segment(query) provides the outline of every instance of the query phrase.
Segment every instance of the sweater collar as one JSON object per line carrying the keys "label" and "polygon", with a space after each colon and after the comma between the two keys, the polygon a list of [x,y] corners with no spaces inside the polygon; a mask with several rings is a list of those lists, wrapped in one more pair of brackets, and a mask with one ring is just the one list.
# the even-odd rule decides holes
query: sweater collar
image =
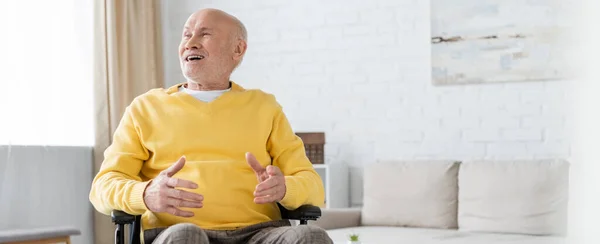
{"label": "sweater collar", "polygon": [[[170,94],[172,94],[178,92],[180,87],[187,83],[188,82],[183,82],[172,86],[167,89],[167,93]],[[232,81],[230,81],[231,91],[236,91],[236,92],[245,90],[243,87],[236,83]]]}

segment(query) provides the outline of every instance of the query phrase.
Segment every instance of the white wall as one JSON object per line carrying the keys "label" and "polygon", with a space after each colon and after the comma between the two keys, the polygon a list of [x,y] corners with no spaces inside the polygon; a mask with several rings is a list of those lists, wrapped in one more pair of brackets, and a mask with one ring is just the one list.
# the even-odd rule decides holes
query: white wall
{"label": "white wall", "polygon": [[361,204],[362,192],[361,167],[378,159],[402,158],[407,159],[441,158],[462,159],[489,159],[566,157],[570,155],[570,141],[567,135],[570,121],[566,118],[567,82],[563,81],[444,87],[431,86],[430,66],[429,2],[416,0],[338,1],[289,1],[267,0],[243,1],[224,0],[214,1],[187,0],[183,1],[163,1],[163,15],[166,74],[167,86],[183,81],[177,59],[177,49],[183,23],[194,10],[207,7],[220,8],[240,18],[247,26],[249,33],[249,48],[243,64],[234,75],[233,80],[248,88],[260,88],[277,95],[296,131],[325,131],[327,135],[326,155],[331,162],[343,162],[351,166],[352,204]]}

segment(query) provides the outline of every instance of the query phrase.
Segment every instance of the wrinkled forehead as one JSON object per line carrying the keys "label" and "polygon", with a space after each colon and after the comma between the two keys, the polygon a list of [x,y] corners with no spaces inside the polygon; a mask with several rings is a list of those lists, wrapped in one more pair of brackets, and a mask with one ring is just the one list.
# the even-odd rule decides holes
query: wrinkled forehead
{"label": "wrinkled forehead", "polygon": [[190,30],[190,31],[203,29],[226,30],[231,28],[232,24],[232,19],[222,13],[215,11],[201,11],[191,15],[186,22],[184,26],[184,30]]}

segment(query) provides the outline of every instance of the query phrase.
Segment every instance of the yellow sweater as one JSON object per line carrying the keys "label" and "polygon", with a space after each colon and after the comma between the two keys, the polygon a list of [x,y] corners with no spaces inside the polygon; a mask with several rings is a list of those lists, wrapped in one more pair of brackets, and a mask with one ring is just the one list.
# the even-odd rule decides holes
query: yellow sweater
{"label": "yellow sweater", "polygon": [[[255,173],[245,160],[245,152],[252,152],[264,167],[271,164],[279,167],[286,177],[286,195],[280,203],[287,209],[294,209],[305,204],[324,206],[324,190],[322,181],[305,154],[303,143],[294,133],[280,106],[272,95],[258,90],[247,90],[232,82],[232,89],[211,102],[206,103],[178,90],[181,84],[165,89],[154,89],[136,98],[127,109],[114,135],[113,142],[104,154],[105,158],[100,170],[93,181],[89,200],[98,211],[108,215],[114,208],[135,215],[142,215],[143,230],[159,227],[164,227],[183,222],[193,223],[203,228],[221,230],[242,227],[266,221],[281,219],[277,204],[255,204],[253,193],[258,182]],[[199,187],[194,190],[184,189],[204,195],[203,207],[198,209],[183,209],[194,212],[195,216],[190,218],[179,217],[164,213],[149,212],[143,201],[143,192],[149,181],[184,155],[187,159],[185,167],[173,177],[195,181]]]}

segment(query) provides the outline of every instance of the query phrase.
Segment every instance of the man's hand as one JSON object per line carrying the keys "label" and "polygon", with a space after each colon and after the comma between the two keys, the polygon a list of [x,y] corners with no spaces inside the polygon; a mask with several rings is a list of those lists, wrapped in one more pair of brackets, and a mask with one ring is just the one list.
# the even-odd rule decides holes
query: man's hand
{"label": "man's hand", "polygon": [[259,183],[256,187],[254,194],[254,202],[258,204],[270,203],[275,202],[281,201],[284,197],[286,193],[285,177],[279,168],[275,166],[270,165],[265,168],[263,168],[255,157],[250,153],[246,153],[246,160],[256,174]]}
{"label": "man's hand", "polygon": [[150,211],[159,213],[164,212],[177,216],[186,217],[190,217],[194,216],[193,212],[180,210],[178,207],[196,208],[201,208],[203,205],[203,196],[198,194],[177,189],[174,187],[179,187],[191,189],[196,189],[198,185],[190,181],[174,178],[171,177],[185,166],[185,157],[181,157],[177,162],[159,174],[147,187],[144,193],[144,202]]}

